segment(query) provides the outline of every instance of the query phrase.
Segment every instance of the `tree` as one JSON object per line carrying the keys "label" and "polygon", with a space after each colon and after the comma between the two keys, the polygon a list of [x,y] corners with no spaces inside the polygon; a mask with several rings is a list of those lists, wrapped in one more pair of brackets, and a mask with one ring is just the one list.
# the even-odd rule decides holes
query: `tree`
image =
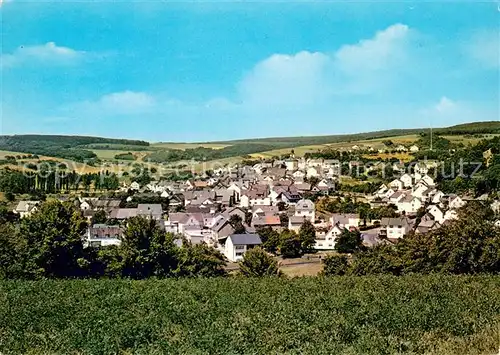
{"label": "tree", "polygon": [[128,220],[126,229],[119,249],[121,257],[123,258],[123,276],[138,279],[146,278],[152,276],[164,277],[171,276],[173,272],[178,266],[178,257],[177,248],[174,242],[174,236],[166,233],[161,230],[155,220],[149,219],[142,217],[133,217]]}
{"label": "tree", "polygon": [[260,246],[255,248],[251,249],[244,254],[243,260],[239,262],[240,272],[243,276],[252,277],[275,276],[279,276],[280,272],[276,260],[269,255]]}
{"label": "tree", "polygon": [[29,217],[21,220],[20,233],[25,241],[24,255],[25,271],[27,277],[33,278],[44,277],[74,277],[85,276],[88,263],[85,255],[82,238],[87,226],[86,220],[82,215],[80,210],[70,203],[61,203],[57,201],[51,201],[42,204],[39,210]]}
{"label": "tree", "polygon": [[207,277],[226,276],[227,274],[225,269],[226,263],[224,256],[217,250],[203,243],[194,245],[184,240],[183,246],[179,251],[179,263],[177,268],[175,271],[175,276],[184,277]]}
{"label": "tree", "polygon": [[100,210],[96,211],[92,219],[93,223],[96,224],[102,224],[106,223],[107,219],[107,215],[105,211],[102,209],[98,209]]}
{"label": "tree", "polygon": [[286,203],[282,201],[281,201],[277,203],[278,211],[280,211],[281,212],[286,210]]}
{"label": "tree", "polygon": [[285,258],[293,258],[301,256],[301,242],[299,236],[293,231],[286,229],[280,235],[279,253]]}
{"label": "tree", "polygon": [[325,276],[340,276],[345,275],[348,271],[348,258],[344,255],[329,255],[322,261],[324,266],[323,270],[321,274]]}
{"label": "tree", "polygon": [[341,234],[336,240],[335,246],[335,250],[341,253],[353,253],[359,251],[363,249],[362,238],[360,232],[357,230],[349,231],[351,230],[344,229]]}
{"label": "tree", "polygon": [[246,233],[246,230],[243,224],[243,220],[242,220],[241,216],[237,215],[238,214],[234,214],[230,216],[229,221],[230,225],[233,227],[235,235],[236,234],[242,234]]}
{"label": "tree", "polygon": [[302,223],[302,224],[299,230],[299,240],[300,238],[302,252],[304,253],[312,251],[315,244],[316,236],[316,231],[313,225],[310,221],[306,220]]}
{"label": "tree", "polygon": [[261,237],[262,245],[263,248],[267,251],[271,253],[276,253],[278,249],[280,241],[280,234],[269,226],[265,226],[265,227],[260,228],[257,230],[257,234]]}

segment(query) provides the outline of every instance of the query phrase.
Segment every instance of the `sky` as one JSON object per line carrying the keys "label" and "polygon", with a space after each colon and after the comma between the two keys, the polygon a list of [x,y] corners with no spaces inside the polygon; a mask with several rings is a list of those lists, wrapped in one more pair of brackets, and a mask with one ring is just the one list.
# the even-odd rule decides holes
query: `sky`
{"label": "sky", "polygon": [[500,120],[500,5],[492,1],[352,1],[249,2],[213,1],[41,1],[3,0],[0,9],[2,31],[0,125],[0,134],[69,134],[141,139],[152,141],[207,141],[257,137],[340,134],[397,128],[442,127],[466,122]]}

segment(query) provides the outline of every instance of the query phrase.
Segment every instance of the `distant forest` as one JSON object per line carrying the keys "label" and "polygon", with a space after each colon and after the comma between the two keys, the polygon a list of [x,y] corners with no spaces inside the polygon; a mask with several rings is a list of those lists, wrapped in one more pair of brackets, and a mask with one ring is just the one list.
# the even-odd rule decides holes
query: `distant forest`
{"label": "distant forest", "polygon": [[[209,142],[230,145],[222,149],[198,148],[182,150],[178,149],[153,149],[148,142],[139,140],[113,139],[96,137],[49,135],[26,135],[0,136],[0,150],[50,156],[79,161],[97,159],[96,154],[90,149],[107,149],[133,151],[156,150],[146,157],[155,162],[172,162],[186,160],[206,161],[253,154],[271,150],[293,148],[306,145],[316,145],[393,137],[397,136],[422,134],[428,128],[418,129],[399,129],[353,134],[320,136],[284,137],[248,139],[218,142]],[[460,135],[491,134],[500,133],[500,121],[490,121],[464,124],[443,128],[434,128],[435,135]]]}
{"label": "distant forest", "polygon": [[79,147],[94,144],[114,144],[144,146],[149,146],[149,143],[145,141],[121,139],[114,139],[97,137],[77,136],[47,135],[15,135],[11,136],[0,136],[0,150],[4,150],[23,153],[28,153],[56,157],[78,161],[82,161],[96,158],[96,154],[89,150]]}

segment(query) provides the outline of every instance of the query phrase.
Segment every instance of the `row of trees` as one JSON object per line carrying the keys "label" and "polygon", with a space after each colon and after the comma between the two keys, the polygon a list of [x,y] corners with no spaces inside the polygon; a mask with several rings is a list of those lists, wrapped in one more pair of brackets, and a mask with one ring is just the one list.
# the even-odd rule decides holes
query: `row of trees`
{"label": "row of trees", "polygon": [[257,232],[260,236],[262,241],[262,247],[268,252],[274,254],[279,254],[285,258],[294,258],[313,251],[316,237],[316,232],[312,223],[306,220],[301,226],[298,233],[289,229],[285,229],[279,232],[269,227],[260,228]]}
{"label": "row of trees", "polygon": [[31,194],[35,192],[54,193],[62,191],[75,191],[81,188],[89,192],[92,188],[96,191],[113,191],[119,188],[119,179],[117,175],[109,172],[86,174],[80,175],[75,172],[48,171],[41,173],[27,172],[5,169],[0,174],[0,191],[9,194]]}
{"label": "row of trees", "polygon": [[494,215],[490,208],[470,202],[466,207],[459,211],[459,218],[440,228],[425,234],[410,234],[394,245],[388,242],[369,249],[359,249],[350,257],[343,255],[334,255],[327,257],[324,261],[324,275],[343,275],[347,274],[356,275],[383,274],[401,275],[415,273],[475,274],[480,273],[500,273],[500,228],[494,225]]}
{"label": "row of trees", "polygon": [[87,228],[87,223],[80,211],[70,203],[61,203],[57,201],[43,203],[39,210],[31,216],[23,219],[17,224],[4,220],[0,225],[0,275],[4,278],[22,278],[27,279],[50,278],[113,277],[126,277],[136,279],[151,277],[178,277],[219,276],[225,274],[225,259],[218,251],[205,245],[191,245],[186,242],[180,247],[175,236],[162,231],[155,221],[139,217],[129,219],[125,229],[121,245],[101,248],[85,247],[82,238]]}

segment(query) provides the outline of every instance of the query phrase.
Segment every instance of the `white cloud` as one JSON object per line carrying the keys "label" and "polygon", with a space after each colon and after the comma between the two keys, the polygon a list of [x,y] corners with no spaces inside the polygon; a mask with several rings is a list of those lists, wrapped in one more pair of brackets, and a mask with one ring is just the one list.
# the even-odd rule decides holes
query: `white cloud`
{"label": "white cloud", "polygon": [[81,112],[86,115],[101,116],[133,115],[155,111],[158,104],[153,96],[143,92],[135,92],[127,90],[127,91],[113,93],[105,95],[94,101],[84,101],[75,103],[62,107],[63,112],[67,112],[76,113]]}
{"label": "white cloud", "polygon": [[456,102],[444,96],[443,96],[437,104],[436,104],[434,108],[436,112],[442,113],[446,113],[453,112],[457,107],[458,106]]}
{"label": "white cloud", "polygon": [[298,105],[316,104],[328,101],[333,94],[366,93],[380,88],[385,84],[390,84],[391,73],[396,74],[401,65],[407,65],[409,36],[410,30],[405,24],[395,24],[382,31],[377,32],[373,38],[361,41],[356,44],[343,46],[332,54],[328,53],[303,51],[292,55],[276,54],[258,63],[243,79],[238,86],[241,102],[253,105],[268,105],[275,104]]}
{"label": "white cloud", "polygon": [[28,62],[40,62],[49,65],[69,65],[73,64],[82,58],[85,52],[76,50],[66,47],[57,45],[53,42],[49,42],[43,45],[27,46],[22,46],[16,49],[13,53],[2,55],[0,59],[1,61],[2,67],[9,67],[21,65]]}

